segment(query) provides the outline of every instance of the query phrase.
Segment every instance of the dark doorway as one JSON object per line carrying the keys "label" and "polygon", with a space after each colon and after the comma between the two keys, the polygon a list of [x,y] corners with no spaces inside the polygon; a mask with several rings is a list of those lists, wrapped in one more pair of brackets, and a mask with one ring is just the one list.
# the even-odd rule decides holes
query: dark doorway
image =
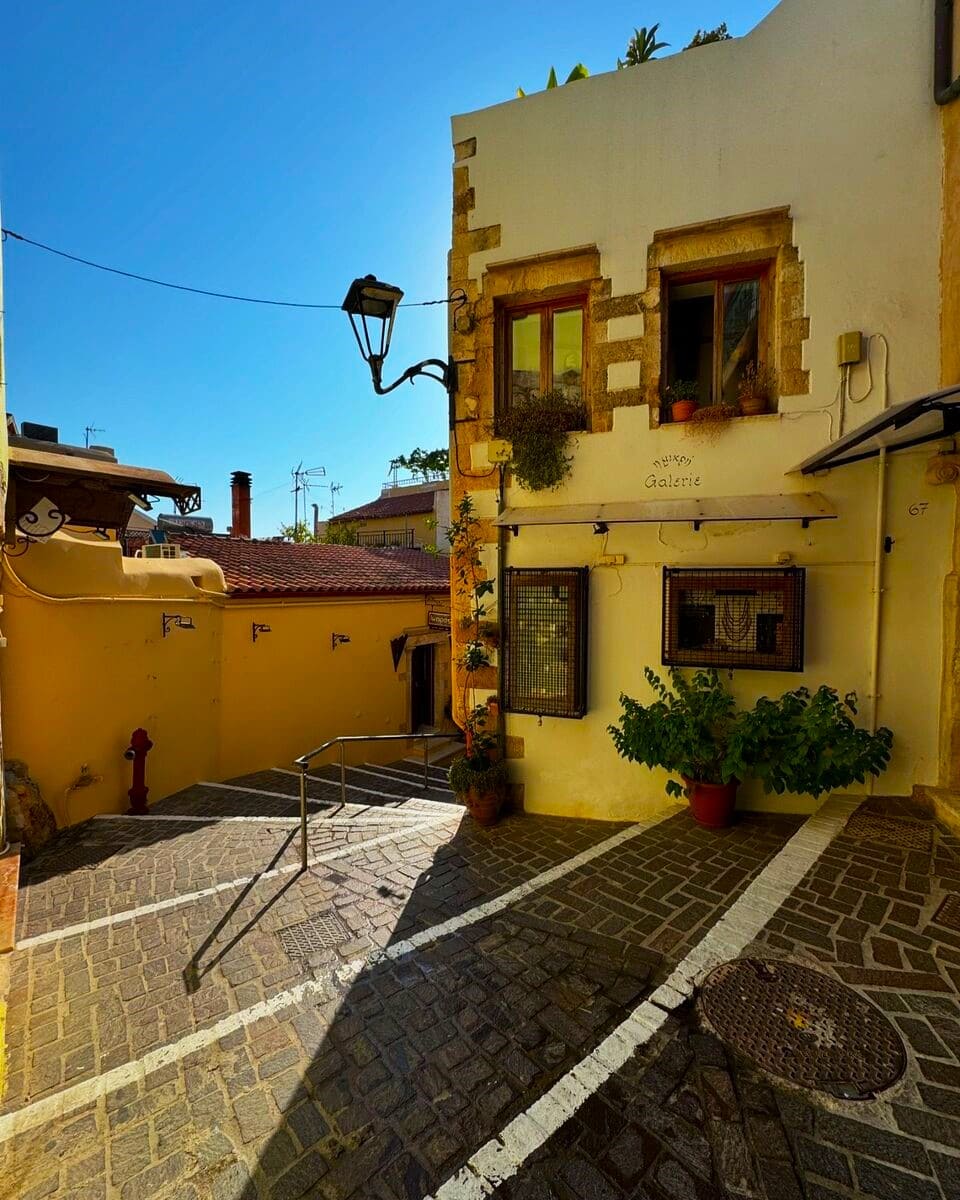
{"label": "dark doorway", "polygon": [[426,726],[432,726],[434,721],[434,704],[433,687],[434,665],[434,645],[417,646],[412,652],[411,671],[411,729],[416,731]]}

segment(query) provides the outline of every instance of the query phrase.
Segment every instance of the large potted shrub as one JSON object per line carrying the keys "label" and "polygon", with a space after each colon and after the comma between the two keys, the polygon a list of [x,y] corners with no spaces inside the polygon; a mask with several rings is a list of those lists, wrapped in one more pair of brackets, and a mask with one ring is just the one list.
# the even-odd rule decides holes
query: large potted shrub
{"label": "large potted shrub", "polygon": [[648,666],[643,673],[658,698],[647,706],[621,694],[622,716],[608,729],[620,756],[652,768],[661,767],[681,777],[667,781],[666,792],[672,796],[687,795],[695,820],[710,828],[723,828],[732,821],[738,784],[750,774],[759,779],[767,792],[817,795],[865,781],[867,773],[878,777],[889,761],[893,735],[886,727],[873,732],[855,726],[856,696],[852,692],[841,699],[836,690],[823,685],[812,693],[805,686],[789,691],[777,699],[760,698],[751,709],[740,709],[715,670],[698,670],[689,679],[677,668],[669,669],[670,688]]}
{"label": "large potted shrub", "polygon": [[454,570],[455,592],[467,609],[459,622],[466,639],[457,661],[461,669],[462,685],[461,702],[464,715],[465,751],[453,761],[449,770],[450,787],[478,823],[486,825],[495,822],[507,794],[508,780],[506,765],[501,759],[498,733],[499,707],[491,703],[471,704],[477,672],[490,665],[489,645],[496,642],[497,631],[487,619],[485,597],[493,593],[493,582],[485,578],[480,557],[481,537],[479,520],[475,515],[471,496],[467,494],[460,499],[448,533]]}

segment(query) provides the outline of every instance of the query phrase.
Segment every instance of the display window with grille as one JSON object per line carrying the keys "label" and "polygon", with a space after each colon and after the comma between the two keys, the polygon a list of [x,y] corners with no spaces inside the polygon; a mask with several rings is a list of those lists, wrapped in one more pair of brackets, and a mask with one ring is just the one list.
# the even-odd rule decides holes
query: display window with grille
{"label": "display window with grille", "polygon": [[505,711],[543,716],[581,718],[586,710],[588,581],[588,568],[507,568],[504,573],[503,671],[504,705]]}
{"label": "display window with grille", "polygon": [[663,568],[662,660],[665,665],[793,671],[803,670],[805,569],[801,568]]}

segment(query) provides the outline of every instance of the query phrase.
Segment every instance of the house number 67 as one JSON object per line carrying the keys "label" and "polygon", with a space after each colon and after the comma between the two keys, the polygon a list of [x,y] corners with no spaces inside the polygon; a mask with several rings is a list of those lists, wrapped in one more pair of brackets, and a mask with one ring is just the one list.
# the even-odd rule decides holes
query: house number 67
{"label": "house number 67", "polygon": [[927,509],[929,501],[921,501],[912,503],[908,508],[909,515],[914,516],[923,515]]}

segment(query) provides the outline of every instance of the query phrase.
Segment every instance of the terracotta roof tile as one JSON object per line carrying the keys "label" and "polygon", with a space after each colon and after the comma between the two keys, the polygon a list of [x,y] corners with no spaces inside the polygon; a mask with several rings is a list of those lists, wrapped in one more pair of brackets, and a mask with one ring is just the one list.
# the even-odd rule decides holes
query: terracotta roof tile
{"label": "terracotta roof tile", "polygon": [[328,520],[333,523],[347,522],[360,520],[406,516],[433,512],[435,491],[425,491],[407,495],[383,496],[374,501],[337,514]]}
{"label": "terracotta roof tile", "polygon": [[[211,559],[222,568],[231,595],[324,596],[442,594],[449,591],[449,560],[420,551],[320,544],[295,544],[282,541],[234,538],[226,535],[167,533],[166,540],[180,545],[186,555]],[[133,554],[147,540],[144,534],[129,534],[124,540],[127,554]]]}

